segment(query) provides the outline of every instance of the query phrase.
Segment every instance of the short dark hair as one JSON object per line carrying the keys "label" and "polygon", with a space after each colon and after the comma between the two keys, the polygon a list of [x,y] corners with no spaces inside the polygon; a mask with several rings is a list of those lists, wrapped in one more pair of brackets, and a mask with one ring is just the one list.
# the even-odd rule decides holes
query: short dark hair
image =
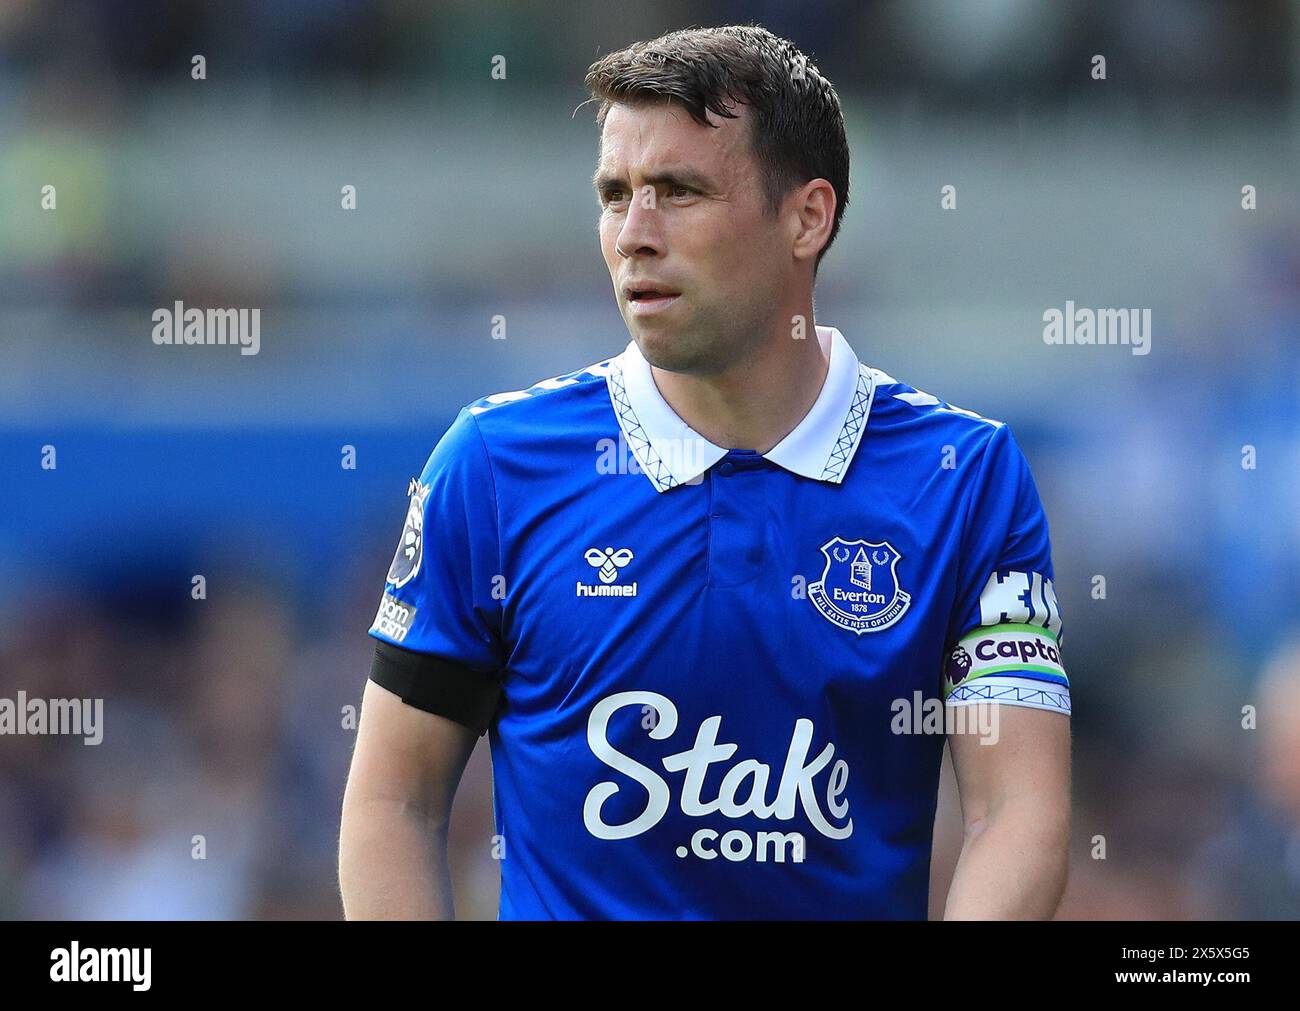
{"label": "short dark hair", "polygon": [[775,213],[785,195],[793,188],[817,177],[830,181],[837,197],[830,234],[817,259],[818,264],[836,237],[849,196],[849,153],[840,101],[832,85],[792,43],[755,24],[678,30],[651,41],[641,41],[603,57],[590,66],[585,83],[593,99],[601,100],[596,123],[602,128],[612,104],[645,104],[662,98],[679,104],[701,125],[710,125],[706,111],[723,118],[736,118],[734,102],[746,104],[751,112],[751,145],[758,163],[769,213]]}

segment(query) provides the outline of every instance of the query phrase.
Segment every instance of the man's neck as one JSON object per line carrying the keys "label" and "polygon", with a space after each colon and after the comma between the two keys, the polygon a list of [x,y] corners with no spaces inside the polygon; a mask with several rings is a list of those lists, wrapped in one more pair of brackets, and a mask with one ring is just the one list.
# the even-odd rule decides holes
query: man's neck
{"label": "man's neck", "polygon": [[[814,325],[808,326],[806,339],[793,338],[789,329],[769,335],[750,358],[722,372],[705,377],[665,371],[652,366],[652,376],[663,399],[688,426],[715,445],[729,449],[750,449],[764,454],[781,442],[804,418],[818,399],[829,370],[829,348],[823,350]],[[803,318],[812,320],[811,311]]]}

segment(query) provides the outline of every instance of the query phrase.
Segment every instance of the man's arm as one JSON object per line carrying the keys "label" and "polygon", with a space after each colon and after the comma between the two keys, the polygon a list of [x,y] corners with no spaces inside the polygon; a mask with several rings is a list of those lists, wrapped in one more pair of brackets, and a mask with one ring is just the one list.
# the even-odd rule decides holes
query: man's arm
{"label": "man's arm", "polygon": [[1059,904],[1067,879],[1070,808],[1070,719],[1064,714],[1026,707],[993,704],[998,735],[996,744],[981,744],[978,733],[953,733],[947,738],[960,793],[964,827],[963,844],[946,903],[944,919],[1050,919]]}
{"label": "man's arm", "polygon": [[474,730],[402,702],[401,698],[372,681],[366,682],[357,740],[343,802],[339,855],[339,878],[346,919],[452,919],[454,914],[446,849],[447,828],[454,794],[479,735]]}

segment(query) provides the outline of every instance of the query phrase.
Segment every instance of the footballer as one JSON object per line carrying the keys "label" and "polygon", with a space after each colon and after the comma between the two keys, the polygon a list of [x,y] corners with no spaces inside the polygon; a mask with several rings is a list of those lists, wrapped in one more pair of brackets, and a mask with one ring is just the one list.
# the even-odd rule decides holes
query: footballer
{"label": "footballer", "polygon": [[[1008,427],[914,388],[862,360],[846,334],[814,320],[814,279],[848,206],[849,152],[838,94],[796,47],[757,26],[681,30],[600,58],[586,76],[600,132],[596,170],[600,247],[631,341],[614,357],[522,390],[488,396],[463,408],[410,486],[406,519],[371,632],[376,646],[342,812],[339,881],[348,918],[451,918],[446,836],[454,792],[477,738],[490,736],[496,830],[502,841],[500,919],[925,919],[942,748],[948,741],[959,788],[965,835],[944,911],[947,918],[1051,918],[1065,887],[1069,822],[1070,706],[1046,517],[1027,464]],[[976,706],[994,721],[918,720],[903,711],[928,704],[948,716]]]}

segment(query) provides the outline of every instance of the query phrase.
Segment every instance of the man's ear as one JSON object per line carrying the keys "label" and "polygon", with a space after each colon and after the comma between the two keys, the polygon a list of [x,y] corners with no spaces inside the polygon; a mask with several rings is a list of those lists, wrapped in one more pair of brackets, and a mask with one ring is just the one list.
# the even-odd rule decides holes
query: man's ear
{"label": "man's ear", "polygon": [[828,242],[833,225],[837,199],[832,184],[824,178],[818,178],[807,182],[787,197],[787,204],[793,211],[792,251],[796,259],[815,261]]}

